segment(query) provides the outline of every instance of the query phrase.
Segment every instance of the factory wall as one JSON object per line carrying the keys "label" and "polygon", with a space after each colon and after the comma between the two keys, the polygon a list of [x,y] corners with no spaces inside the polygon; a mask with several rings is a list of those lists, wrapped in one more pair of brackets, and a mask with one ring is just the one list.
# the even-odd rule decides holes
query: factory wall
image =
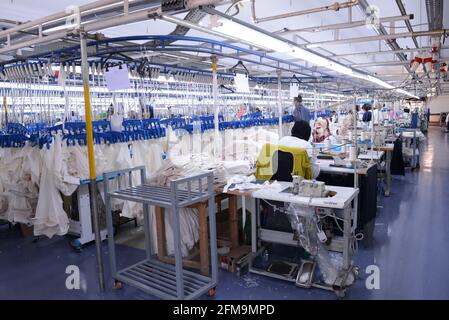
{"label": "factory wall", "polygon": [[435,125],[439,126],[440,124],[440,113],[447,112],[449,112],[449,95],[441,95],[443,96],[438,96],[434,98],[430,101],[428,105],[430,109],[431,114],[430,121],[430,125]]}
{"label": "factory wall", "polygon": [[438,96],[434,98],[429,102],[429,106],[431,113],[438,113],[445,112],[449,112],[449,95],[446,95],[442,96]]}

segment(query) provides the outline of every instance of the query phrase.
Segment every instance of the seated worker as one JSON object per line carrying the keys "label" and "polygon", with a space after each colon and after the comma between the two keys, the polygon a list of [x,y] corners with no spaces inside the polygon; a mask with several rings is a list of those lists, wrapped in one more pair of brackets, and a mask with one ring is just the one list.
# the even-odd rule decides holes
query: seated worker
{"label": "seated worker", "polygon": [[310,161],[312,165],[312,173],[314,180],[318,176],[320,171],[319,166],[312,161],[313,155],[313,146],[309,141],[311,134],[311,128],[308,122],[303,120],[295,122],[293,127],[291,131],[291,136],[285,136],[279,140],[278,145],[287,147],[300,148],[305,149],[309,155]]}

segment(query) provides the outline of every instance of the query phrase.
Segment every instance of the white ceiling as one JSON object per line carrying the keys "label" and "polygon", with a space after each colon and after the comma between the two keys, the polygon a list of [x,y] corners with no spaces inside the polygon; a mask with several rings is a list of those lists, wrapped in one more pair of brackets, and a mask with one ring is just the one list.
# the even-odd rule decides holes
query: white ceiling
{"label": "white ceiling", "polygon": [[[38,0],[40,5],[36,6],[36,0],[2,0],[0,4],[0,18],[21,21],[31,20],[62,10],[71,5],[82,5],[94,1],[86,0]],[[268,31],[276,31],[286,28],[293,29],[348,22],[348,9],[343,9],[337,12],[331,11],[294,17],[259,24],[258,26]],[[336,0],[309,0],[305,1],[293,0],[256,0],[256,13],[258,18],[334,4]],[[111,37],[149,34],[160,35],[168,34],[176,26],[166,21],[151,21],[136,23],[108,29],[103,31],[105,35]],[[335,54],[351,54],[389,49],[383,41],[374,41],[340,45],[326,45],[312,50],[330,57]],[[411,22],[415,32],[428,30],[425,0],[402,0],[408,14],[414,14],[414,18]],[[393,54],[375,55],[354,55],[338,60],[346,65],[377,62],[398,61],[397,57]],[[302,33],[297,34],[302,38],[286,37],[299,43],[333,40],[335,36],[334,31]],[[377,6],[381,17],[398,16],[400,12],[395,1],[387,0],[368,0],[369,4]],[[395,74],[405,78],[407,74],[405,68],[400,66],[377,66],[358,68],[373,74]],[[369,25],[361,27],[341,30],[339,35],[340,39],[378,35]],[[244,0],[244,6],[236,17],[252,24],[249,1]],[[398,39],[397,42],[401,48],[414,48],[414,44],[411,38]],[[444,27],[449,29],[449,1],[445,1],[444,20]],[[352,9],[354,20],[364,20],[364,15],[357,6]],[[408,32],[404,22],[396,22],[396,33]],[[418,37],[419,46],[429,46],[429,37]],[[190,30],[187,35],[214,38],[198,31]],[[449,56],[449,51],[443,50],[442,55]],[[388,32],[390,24],[384,24]],[[218,7],[223,12],[227,7]]]}

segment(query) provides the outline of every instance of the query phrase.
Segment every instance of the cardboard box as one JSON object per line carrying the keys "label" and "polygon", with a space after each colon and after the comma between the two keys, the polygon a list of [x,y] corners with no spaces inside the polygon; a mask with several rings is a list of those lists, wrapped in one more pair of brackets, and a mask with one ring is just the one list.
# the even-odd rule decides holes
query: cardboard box
{"label": "cardboard box", "polygon": [[243,245],[231,250],[228,254],[220,256],[219,259],[220,263],[220,267],[230,272],[236,272],[239,261],[248,254],[250,253],[251,247],[246,245]]}

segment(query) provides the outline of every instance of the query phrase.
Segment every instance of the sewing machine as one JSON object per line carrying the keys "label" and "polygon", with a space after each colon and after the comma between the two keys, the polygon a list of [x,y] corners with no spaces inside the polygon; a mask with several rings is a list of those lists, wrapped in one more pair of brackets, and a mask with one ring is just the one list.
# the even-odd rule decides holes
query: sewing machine
{"label": "sewing machine", "polygon": [[[324,244],[327,250],[338,252],[342,253],[343,261],[341,272],[332,285],[323,284],[313,277],[315,266],[313,262],[303,259],[293,267],[290,262],[274,259],[274,262],[266,262],[266,247],[260,244],[264,243],[273,243],[277,245],[290,246],[288,253],[292,251],[291,247],[298,247],[298,242],[293,231],[281,231],[265,228],[261,221],[261,216],[252,211],[251,224],[252,235],[251,242],[253,254],[250,259],[249,272],[289,281],[303,288],[315,287],[333,291],[339,296],[343,296],[348,286],[348,280],[357,268],[351,263],[354,252],[351,248],[351,234],[355,230],[356,220],[351,204],[358,194],[359,189],[331,186],[324,186],[324,184],[302,179],[294,178],[294,182],[280,182],[281,187],[274,189],[264,188],[249,192],[244,193],[257,201],[267,201],[273,204],[280,202],[285,203],[285,205],[294,204],[312,209],[316,214],[327,215],[331,220],[334,215],[339,217],[344,232],[338,236],[333,236]],[[300,188],[301,183],[305,186],[311,186],[315,185],[317,190],[324,188],[325,197],[313,197],[301,193],[295,194]],[[282,269],[289,269],[282,276],[278,271]],[[278,214],[287,211],[280,209]],[[260,207],[256,203],[256,208]]]}
{"label": "sewing machine", "polygon": [[313,180],[307,180],[300,176],[293,176],[292,189],[292,194],[313,197],[324,197],[326,194],[325,186],[324,182]]}

